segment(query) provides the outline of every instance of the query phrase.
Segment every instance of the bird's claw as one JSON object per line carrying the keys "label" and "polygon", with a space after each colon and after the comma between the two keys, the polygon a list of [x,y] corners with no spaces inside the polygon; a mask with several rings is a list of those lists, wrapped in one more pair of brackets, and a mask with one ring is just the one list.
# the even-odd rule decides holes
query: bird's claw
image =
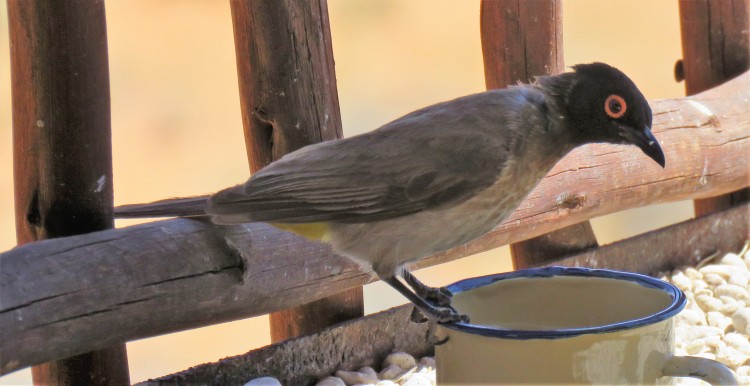
{"label": "bird's claw", "polygon": [[437,312],[435,316],[438,323],[468,323],[469,319],[468,315],[460,314],[453,309],[449,308],[441,307],[442,308],[437,308]]}
{"label": "bird's claw", "polygon": [[447,288],[443,287],[424,287],[419,295],[428,301],[438,306],[443,307],[449,307],[451,304],[453,294]]}

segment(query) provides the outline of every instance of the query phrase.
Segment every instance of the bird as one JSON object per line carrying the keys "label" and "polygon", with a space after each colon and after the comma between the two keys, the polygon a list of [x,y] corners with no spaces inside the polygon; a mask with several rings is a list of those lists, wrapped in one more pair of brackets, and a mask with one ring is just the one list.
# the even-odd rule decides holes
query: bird
{"label": "bird", "polygon": [[203,196],[118,207],[116,217],[208,215],[216,225],[261,222],[331,245],[333,251],[371,269],[379,278],[403,295],[425,314],[441,322],[459,322],[469,320],[450,305],[451,293],[444,288],[430,287],[418,280],[408,269],[408,265],[423,257],[461,245],[488,233],[510,215],[559,160],[576,147],[594,143],[634,145],[664,169],[665,156],[652,131],[652,112],[646,99],[631,79],[615,67],[599,62],[574,65],[571,71],[555,75],[536,77],[532,82],[468,95],[413,111],[372,131],[351,137],[309,145],[284,156],[254,174],[244,183],[218,192],[208,198]]}

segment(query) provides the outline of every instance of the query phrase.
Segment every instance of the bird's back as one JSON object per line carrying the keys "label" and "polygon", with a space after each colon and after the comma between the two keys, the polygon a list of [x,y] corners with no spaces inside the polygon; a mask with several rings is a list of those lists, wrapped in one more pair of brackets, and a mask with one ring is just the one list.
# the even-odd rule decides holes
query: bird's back
{"label": "bird's back", "polygon": [[211,198],[207,212],[219,223],[235,223],[253,221],[290,224],[339,222],[344,223],[365,223],[406,216],[414,213],[457,205],[493,185],[501,175],[511,153],[518,150],[527,133],[547,124],[544,113],[544,96],[528,86],[471,95],[415,111],[372,132],[346,139],[312,145],[292,153],[273,163],[252,177],[246,184],[222,191]]}

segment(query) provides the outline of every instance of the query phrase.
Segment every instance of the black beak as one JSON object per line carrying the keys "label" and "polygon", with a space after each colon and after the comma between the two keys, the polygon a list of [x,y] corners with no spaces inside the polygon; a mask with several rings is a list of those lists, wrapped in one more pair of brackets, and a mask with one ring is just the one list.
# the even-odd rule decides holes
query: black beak
{"label": "black beak", "polygon": [[653,135],[650,128],[647,126],[641,131],[639,131],[628,128],[624,129],[625,137],[630,143],[639,147],[643,152],[645,154],[657,163],[663,168],[665,167],[665,156],[657,140]]}

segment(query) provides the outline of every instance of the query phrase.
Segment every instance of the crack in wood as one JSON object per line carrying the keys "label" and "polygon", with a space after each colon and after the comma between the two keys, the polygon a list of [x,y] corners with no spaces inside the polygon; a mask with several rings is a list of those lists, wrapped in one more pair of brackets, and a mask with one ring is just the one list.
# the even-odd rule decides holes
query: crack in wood
{"label": "crack in wood", "polygon": [[141,285],[140,288],[146,288],[172,282],[180,281],[208,275],[213,275],[230,274],[236,277],[236,271],[242,271],[244,264],[237,264],[239,265],[234,265],[220,268],[215,270],[210,270],[188,275],[179,276],[154,282]]}
{"label": "crack in wood", "polygon": [[20,309],[29,307],[36,304],[54,299],[71,295],[82,292],[79,290],[73,291],[36,299],[19,305],[7,308],[6,309],[4,305],[0,305],[1,310],[0,311],[0,315],[14,311]]}
{"label": "crack in wood", "polygon": [[64,323],[69,321],[76,320],[100,314],[113,312],[119,309],[119,306],[114,308],[106,308],[101,310],[93,311],[88,313],[75,315],[65,318],[51,321],[46,323],[35,325],[29,326],[29,329],[39,328],[56,324],[60,323]]}

